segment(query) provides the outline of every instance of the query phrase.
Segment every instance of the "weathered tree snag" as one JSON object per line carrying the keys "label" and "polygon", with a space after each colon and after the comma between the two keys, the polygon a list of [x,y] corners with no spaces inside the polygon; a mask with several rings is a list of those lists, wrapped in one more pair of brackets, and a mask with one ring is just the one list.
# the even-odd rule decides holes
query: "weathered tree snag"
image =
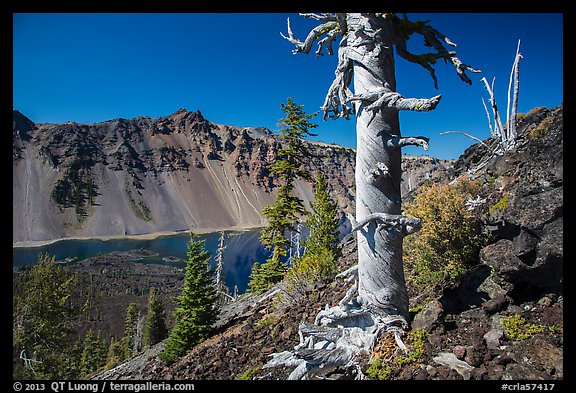
{"label": "weathered tree snag", "polygon": [[[439,58],[453,63],[461,80],[470,83],[465,71],[478,72],[464,64],[455,56],[455,52],[446,50],[444,45],[455,46],[450,40],[424,22],[411,22],[394,14],[302,14],[324,22],[309,33],[304,43],[295,38],[288,19],[288,36],[281,35],[296,47],[292,53],[308,53],[316,40],[319,44],[316,55],[321,55],[324,47],[332,54],[331,45],[336,37],[341,36],[338,52],[338,63],[335,76],[322,107],[324,118],[348,118],[351,113],[356,115],[357,146],[355,179],[356,185],[356,218],[352,220],[353,230],[358,231],[358,267],[350,272],[357,279],[341,302],[335,307],[328,307],[319,313],[313,325],[301,325],[300,330],[300,343],[294,350],[275,354],[268,367],[283,364],[297,367],[289,378],[303,378],[311,367],[331,364],[354,365],[360,353],[369,353],[381,333],[385,331],[393,331],[400,347],[405,349],[400,337],[408,325],[408,297],[403,268],[402,249],[403,237],[419,229],[420,223],[418,219],[402,216],[400,184],[401,174],[401,147],[409,145],[418,145],[428,149],[428,137],[401,137],[398,110],[427,111],[435,109],[441,99],[440,95],[430,98],[405,98],[396,91],[394,47],[402,58],[421,65],[429,71],[436,86],[437,82],[432,66]],[[407,51],[406,42],[414,32],[421,35],[434,52],[416,55]],[[348,88],[353,79],[354,93]]]}
{"label": "weathered tree snag", "polygon": [[[495,147],[489,146],[478,138],[464,132],[458,131],[449,131],[439,134],[443,135],[451,133],[460,134],[472,139],[486,147],[489,153],[483,161],[468,171],[469,175],[475,174],[479,175],[481,169],[487,165],[494,156],[501,155],[512,149],[516,146],[517,133],[516,129],[517,123],[517,112],[519,88],[519,64],[522,57],[520,53],[520,40],[518,40],[518,44],[514,62],[511,70],[508,91],[506,127],[504,128],[494,95],[494,89],[495,77],[490,85],[484,76],[481,80],[485,86],[488,92],[494,119],[494,127],[492,124],[491,118],[486,103],[482,97],[482,102],[487,116],[489,129],[492,137],[495,142]],[[510,95],[513,86],[513,96],[511,102]]]}
{"label": "weathered tree snag", "polygon": [[[512,147],[515,146],[515,142],[517,137],[516,127],[517,117],[517,112],[519,88],[519,64],[522,57],[520,53],[520,39],[519,39],[514,63],[513,64],[510,79],[508,93],[507,116],[507,125],[508,139],[511,143]],[[512,109],[510,112],[510,91],[513,84],[514,87],[512,103]]]}

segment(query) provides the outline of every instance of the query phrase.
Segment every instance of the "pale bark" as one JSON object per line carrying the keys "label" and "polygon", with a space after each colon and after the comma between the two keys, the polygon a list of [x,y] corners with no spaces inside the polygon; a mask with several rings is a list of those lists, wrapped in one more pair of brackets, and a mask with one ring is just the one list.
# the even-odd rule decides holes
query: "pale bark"
{"label": "pale bark", "polygon": [[[518,98],[519,90],[519,64],[522,57],[520,53],[520,40],[518,40],[518,44],[514,62],[512,68],[509,85],[508,94],[507,124],[508,135],[508,139],[513,143],[510,144],[515,145],[515,141],[517,137],[516,127],[517,115]],[[510,90],[512,85],[514,86],[514,90],[513,95],[511,113],[510,110]]]}
{"label": "pale bark", "polygon": [[236,300],[235,296],[230,295],[229,290],[225,282],[224,277],[224,251],[226,247],[224,244],[225,236],[224,230],[220,232],[220,233],[218,246],[215,259],[216,263],[215,275],[214,280],[214,285],[216,290],[217,302],[223,304]]}
{"label": "pale bark", "polygon": [[[356,186],[356,217],[351,219],[353,231],[357,231],[358,265],[338,276],[348,283],[355,278],[354,284],[337,306],[327,307],[317,315],[314,325],[301,325],[300,330],[300,343],[294,350],[275,354],[268,366],[284,365],[297,366],[289,378],[302,379],[311,367],[333,364],[354,365],[359,354],[369,353],[382,332],[392,330],[400,347],[405,350],[400,337],[408,325],[408,297],[403,268],[402,249],[403,237],[420,229],[420,220],[402,215],[400,190],[402,147],[412,145],[428,148],[428,137],[401,137],[398,110],[431,111],[440,103],[441,95],[430,98],[406,98],[396,91],[394,47],[400,57],[420,65],[429,71],[436,86],[437,82],[432,65],[440,58],[453,64],[459,77],[467,83],[471,83],[465,71],[479,72],[457,59],[455,52],[446,50],[445,45],[456,46],[449,39],[425,23],[414,23],[391,14],[303,14],[324,23],[310,31],[304,43],[295,37],[288,19],[288,36],[281,35],[296,47],[293,53],[309,53],[315,40],[319,43],[316,55],[321,55],[325,47],[331,55],[331,45],[335,37],[341,36],[335,77],[329,89],[323,107],[324,119],[356,116],[357,145],[355,178]],[[406,41],[414,33],[421,35],[435,52],[420,55],[411,54],[407,49]],[[354,93],[349,87],[353,81]],[[405,34],[408,27],[412,33]]]}
{"label": "pale bark", "polygon": [[452,133],[456,134],[460,134],[465,136],[469,138],[474,140],[484,146],[488,149],[490,150],[490,148],[488,145],[478,138],[475,137],[469,134],[459,131],[446,131],[439,134],[440,135],[444,135]]}
{"label": "pale bark", "polygon": [[[518,44],[514,62],[511,70],[508,91],[508,96],[506,114],[506,126],[504,129],[494,94],[495,77],[490,85],[484,76],[481,80],[485,86],[488,92],[494,120],[494,125],[493,127],[489,112],[483,97],[482,102],[487,116],[489,129],[492,137],[496,143],[494,147],[489,146],[478,138],[466,133],[459,131],[450,131],[439,134],[457,133],[461,134],[478,142],[487,148],[489,153],[483,161],[474,168],[469,169],[468,173],[479,175],[482,168],[496,155],[501,155],[515,147],[518,135],[516,130],[517,122],[517,112],[519,88],[519,64],[522,57],[520,53],[520,40],[518,40]],[[512,102],[511,99],[511,92],[513,86]]]}
{"label": "pale bark", "polygon": [[[494,95],[493,89],[495,81],[495,77],[493,79],[491,87],[485,77],[480,80],[483,81],[488,92],[489,93],[490,101],[494,118],[494,131],[499,139],[499,145],[505,152],[506,144],[506,137],[495,98]],[[496,153],[501,153],[500,151]]]}

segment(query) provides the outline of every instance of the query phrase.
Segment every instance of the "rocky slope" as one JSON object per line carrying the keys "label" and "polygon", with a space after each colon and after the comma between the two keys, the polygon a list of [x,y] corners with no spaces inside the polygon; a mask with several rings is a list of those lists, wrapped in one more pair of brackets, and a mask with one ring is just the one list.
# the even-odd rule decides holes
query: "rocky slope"
{"label": "rocky slope", "polygon": [[[412,312],[411,330],[423,329],[428,333],[420,339],[421,352],[415,361],[400,363],[385,376],[389,379],[559,380],[563,378],[563,136],[562,107],[554,109],[538,108],[523,117],[519,127],[520,138],[518,147],[502,156],[494,157],[483,170],[475,171],[477,163],[486,158],[486,150],[477,144],[469,148],[454,165],[455,171],[438,177],[448,181],[469,171],[483,183],[477,208],[485,219],[485,228],[494,234],[493,241],[480,252],[478,264],[458,285],[438,289],[425,300],[413,293],[410,306],[420,305]],[[286,379],[291,370],[280,368],[263,368],[272,353],[289,349],[298,343],[298,326],[302,321],[311,323],[325,304],[336,305],[348,288],[341,281],[327,283],[318,283],[310,287],[301,301],[279,307],[270,300],[275,288],[260,296],[249,294],[223,308],[213,337],[194,348],[189,354],[172,364],[163,364],[155,355],[163,348],[161,344],[105,373],[99,374],[95,378],[118,379]],[[317,370],[314,379],[350,379],[357,376],[357,370],[333,367]],[[357,263],[355,239],[351,234],[343,242],[342,270]],[[400,355],[392,337],[384,336],[375,349],[382,358],[392,359]],[[370,366],[367,360],[362,371]]]}
{"label": "rocky slope", "polygon": [[[36,124],[16,110],[13,114],[13,243],[19,243],[68,237],[87,237],[134,234],[194,229],[198,230],[233,229],[261,226],[265,224],[261,215],[262,207],[274,200],[276,188],[274,180],[269,177],[268,165],[276,158],[282,139],[265,128],[239,127],[217,124],[206,120],[201,113],[181,109],[168,116],[156,118],[117,119],[96,124]],[[342,210],[352,212],[354,200],[354,150],[337,146],[310,142],[310,150],[317,156],[309,161],[314,177],[320,170],[327,176],[332,193]],[[406,192],[451,162],[425,158],[407,158],[408,167],[403,187]],[[307,205],[314,195],[310,184],[299,181],[296,189]]]}

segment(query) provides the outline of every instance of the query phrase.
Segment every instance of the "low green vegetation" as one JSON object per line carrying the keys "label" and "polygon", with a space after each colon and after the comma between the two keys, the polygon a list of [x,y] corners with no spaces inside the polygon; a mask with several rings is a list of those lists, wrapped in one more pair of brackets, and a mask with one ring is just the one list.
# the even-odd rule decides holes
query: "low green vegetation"
{"label": "low green vegetation", "polygon": [[489,208],[488,213],[489,214],[493,213],[497,211],[503,211],[506,207],[508,204],[509,195],[505,194],[498,202]]}
{"label": "low green vegetation", "polygon": [[410,347],[408,354],[395,357],[394,362],[397,366],[401,367],[405,365],[415,363],[419,361],[422,357],[424,353],[424,346],[427,338],[429,334],[426,330],[421,328],[419,329],[415,329],[409,332],[408,336],[408,340]]}
{"label": "low green vegetation", "polygon": [[416,306],[409,309],[409,312],[412,313],[416,314],[420,312],[424,308],[427,303],[431,301],[431,296],[427,296],[422,302],[421,304],[416,305]]}
{"label": "low green vegetation", "polygon": [[138,219],[145,221],[151,221],[152,219],[151,213],[148,207],[145,202],[141,201],[137,201],[134,199],[130,190],[127,186],[124,190],[129,202],[132,210]]}
{"label": "low green vegetation", "polygon": [[515,314],[508,317],[505,317],[501,319],[502,322],[505,327],[505,333],[508,338],[513,341],[521,341],[526,339],[536,334],[544,332],[544,326],[528,323],[521,315]]}
{"label": "low green vegetation", "polygon": [[562,328],[557,325],[553,324],[548,326],[549,331],[553,334],[561,334],[562,332]]}
{"label": "low green vegetation", "polygon": [[426,341],[429,333],[424,329],[415,329],[409,332],[405,343],[408,349],[408,353],[404,354],[399,354],[399,349],[395,344],[393,336],[390,334],[384,338],[378,347],[378,350],[373,354],[373,358],[365,373],[370,379],[381,380],[387,380],[397,374],[402,367],[420,362],[424,354]]}
{"label": "low green vegetation", "polygon": [[376,358],[377,359],[373,359],[370,365],[366,371],[366,375],[371,379],[378,380],[388,380],[392,372],[391,366],[386,362],[380,359]]}
{"label": "low green vegetation", "polygon": [[262,369],[262,366],[257,366],[255,367],[249,368],[245,371],[234,378],[236,380],[252,380],[255,375]]}

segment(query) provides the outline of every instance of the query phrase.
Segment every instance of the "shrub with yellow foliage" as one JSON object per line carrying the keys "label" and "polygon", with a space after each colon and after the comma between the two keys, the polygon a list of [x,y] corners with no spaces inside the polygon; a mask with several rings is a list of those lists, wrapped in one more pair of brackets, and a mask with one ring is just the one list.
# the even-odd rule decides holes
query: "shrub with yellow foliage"
{"label": "shrub with yellow foliage", "polygon": [[423,224],[420,231],[406,238],[404,242],[404,257],[407,279],[414,287],[421,289],[431,289],[435,287],[455,282],[474,265],[478,263],[479,250],[486,244],[487,238],[482,232],[480,221],[466,206],[466,201],[475,196],[480,187],[478,182],[461,178],[453,184],[436,184],[423,187],[415,197],[413,202],[405,206],[405,215],[419,218]]}

